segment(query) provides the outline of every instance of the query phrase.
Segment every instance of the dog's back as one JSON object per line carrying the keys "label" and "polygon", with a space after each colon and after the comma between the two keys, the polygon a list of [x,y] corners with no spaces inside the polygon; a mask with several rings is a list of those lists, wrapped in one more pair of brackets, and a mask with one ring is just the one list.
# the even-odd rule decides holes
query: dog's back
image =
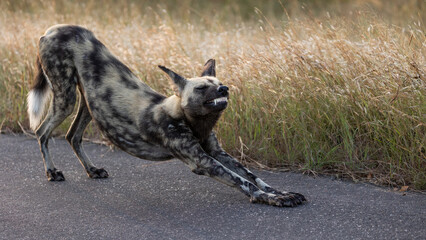
{"label": "dog's back", "polygon": [[[137,123],[138,115],[143,108],[147,108],[164,100],[165,97],[155,92],[147,85],[141,81],[98,40],[91,31],[78,26],[66,25],[57,25],[48,29],[40,39],[39,46],[39,61],[44,74],[39,78],[35,78],[38,82],[30,93],[28,101],[30,106],[29,110],[30,116],[38,115],[32,119],[31,125],[35,131],[41,120],[40,113],[44,105],[41,98],[48,95],[48,85],[53,91],[54,101],[64,108],[75,104],[76,88],[77,85],[90,111],[91,115],[103,133],[114,143],[127,149],[135,147],[140,139]],[[48,82],[38,89],[37,85],[42,85],[43,81]],[[37,101],[42,103],[36,104]]]}

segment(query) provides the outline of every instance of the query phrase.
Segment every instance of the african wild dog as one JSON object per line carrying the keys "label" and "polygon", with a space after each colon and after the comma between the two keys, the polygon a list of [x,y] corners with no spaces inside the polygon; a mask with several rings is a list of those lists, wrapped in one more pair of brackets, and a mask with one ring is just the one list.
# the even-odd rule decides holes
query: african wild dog
{"label": "african wild dog", "polygon": [[[78,112],[66,136],[67,139],[90,178],[106,178],[109,174],[102,168],[97,168],[86,155],[81,145],[83,133],[89,122],[93,119],[103,134],[114,144],[123,150],[137,157],[150,160],[163,160],[178,158],[188,165],[194,173],[209,176],[228,185],[238,188],[255,202],[264,203],[277,206],[295,206],[306,201],[303,195],[297,193],[277,191],[257,177],[222,149],[212,129],[228,103],[228,87],[222,85],[215,75],[215,62],[212,58],[205,64],[201,77],[187,79],[163,66],[159,66],[173,81],[178,89],[176,95],[166,97],[156,92],[140,80],[97,39],[92,32],[79,26],[59,25],[49,28],[39,41],[37,64],[38,72],[28,97],[28,109],[31,127],[36,133],[44,162],[46,174],[49,181],[64,181],[64,175],[56,169],[48,151],[48,141],[53,129],[72,113],[76,101],[77,89],[80,95]],[[43,121],[44,107],[50,99],[50,106]]]}

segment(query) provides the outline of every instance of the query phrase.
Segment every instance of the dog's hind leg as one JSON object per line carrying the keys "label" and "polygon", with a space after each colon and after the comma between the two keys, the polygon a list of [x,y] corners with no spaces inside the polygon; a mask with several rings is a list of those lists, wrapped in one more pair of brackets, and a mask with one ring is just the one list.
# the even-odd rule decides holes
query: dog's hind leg
{"label": "dog's hind leg", "polygon": [[[39,143],[41,152],[43,157],[45,168],[46,173],[49,181],[63,181],[64,179],[62,172],[57,170],[51,158],[48,148],[48,144],[49,138],[54,129],[68,117],[72,113],[75,103],[75,84],[66,84],[66,86],[60,86],[60,84],[53,84],[53,95],[50,107],[48,111],[47,115],[42,123],[35,132]],[[65,80],[50,78],[54,81],[63,81]]]}
{"label": "dog's hind leg", "polygon": [[94,165],[86,154],[82,146],[82,140],[83,134],[85,129],[92,119],[85,100],[83,95],[80,93],[79,107],[78,112],[66,136],[67,141],[69,142],[73,149],[76,155],[85,169],[87,173],[90,178],[108,178],[108,172],[102,168],[98,168]]}
{"label": "dog's hind leg", "polygon": [[[36,135],[39,143],[44,163],[46,173],[49,181],[63,181],[64,177],[62,173],[56,169],[49,152],[48,147],[48,142],[53,130],[69,116],[72,112],[75,104],[76,96],[76,71],[74,66],[66,51],[56,47],[52,49],[48,48],[39,50],[40,55],[37,58],[37,72],[34,83],[28,95],[28,111],[30,118],[30,124]],[[49,109],[45,118],[41,123],[45,105],[50,95],[53,95],[50,101]],[[41,44],[43,38],[40,38],[40,46]]]}

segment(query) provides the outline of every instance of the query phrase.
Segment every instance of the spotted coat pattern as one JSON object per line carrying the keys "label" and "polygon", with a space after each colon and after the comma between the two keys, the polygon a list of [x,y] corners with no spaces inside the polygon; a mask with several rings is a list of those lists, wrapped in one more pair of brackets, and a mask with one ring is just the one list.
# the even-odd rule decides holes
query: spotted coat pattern
{"label": "spotted coat pattern", "polygon": [[[94,165],[82,149],[81,145],[83,133],[89,122],[93,120],[105,136],[114,144],[123,150],[137,157],[150,160],[163,160],[178,158],[188,165],[194,173],[209,176],[228,185],[235,187],[250,197],[251,201],[278,206],[295,206],[302,203],[306,200],[302,194],[279,191],[271,187],[243,166],[235,159],[224,151],[212,130],[218,119],[228,103],[228,88],[222,85],[216,77],[215,62],[212,58],[206,63],[200,77],[187,79],[163,66],[159,66],[173,81],[177,89],[176,95],[166,97],[156,92],[140,80],[97,39],[92,32],[82,27],[69,25],[57,25],[48,29],[40,39],[37,61],[38,72],[28,97],[29,112],[31,124],[38,138],[48,180],[53,181],[61,181],[65,179],[61,171],[56,169],[48,151],[48,140],[53,130],[72,113],[78,94],[80,94],[78,111],[66,137],[90,178],[103,178],[108,177],[107,171]],[[46,116],[42,119],[43,106],[50,100]]]}

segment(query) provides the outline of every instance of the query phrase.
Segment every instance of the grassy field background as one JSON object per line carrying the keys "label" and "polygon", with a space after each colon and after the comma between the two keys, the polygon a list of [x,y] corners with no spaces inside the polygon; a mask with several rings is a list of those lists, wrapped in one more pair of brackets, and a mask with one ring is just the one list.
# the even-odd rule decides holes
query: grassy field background
{"label": "grassy field background", "polygon": [[[229,106],[216,129],[224,147],[243,162],[274,168],[298,170],[313,173],[323,173],[394,186],[408,186],[422,190],[426,190],[426,125],[426,52],[425,21],[426,4],[423,0],[312,1],[244,0],[236,1],[221,0],[213,1],[117,1],[109,0],[69,1],[63,0],[49,1],[0,1],[0,131],[5,132],[28,131],[29,126],[25,100],[29,85],[34,75],[37,40],[49,26],[60,23],[79,24],[92,30],[102,42],[143,80],[159,92],[169,95],[173,93],[167,78],[156,66],[161,63],[188,77],[198,76],[204,62],[211,57],[217,59],[217,76],[230,87],[231,97]],[[96,139],[101,137],[95,126],[89,126],[86,137]],[[55,134],[65,134],[72,117],[58,128]]]}

